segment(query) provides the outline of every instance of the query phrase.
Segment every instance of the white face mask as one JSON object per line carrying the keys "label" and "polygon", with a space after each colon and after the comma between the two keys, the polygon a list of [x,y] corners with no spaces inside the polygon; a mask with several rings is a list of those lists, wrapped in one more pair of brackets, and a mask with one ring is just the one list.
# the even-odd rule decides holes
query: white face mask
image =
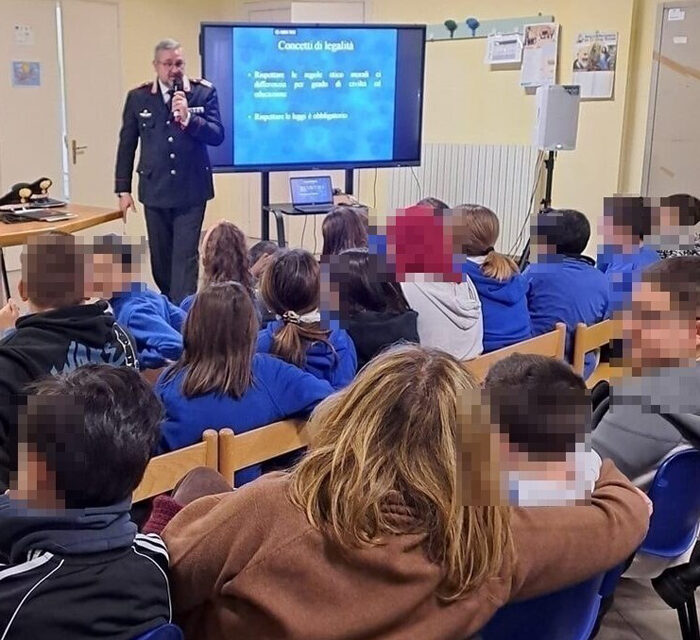
{"label": "white face mask", "polygon": [[649,235],[645,237],[645,244],[661,250],[689,250],[694,248],[694,242],[695,236],[694,229],[683,226],[664,227],[661,231],[656,230]]}
{"label": "white face mask", "polygon": [[508,473],[508,496],[510,504],[521,507],[548,506],[571,506],[588,502],[594,485],[598,477],[602,461],[596,452],[588,450],[583,445],[570,455],[571,467],[574,471],[572,479],[551,479],[541,478],[529,471],[512,471]]}

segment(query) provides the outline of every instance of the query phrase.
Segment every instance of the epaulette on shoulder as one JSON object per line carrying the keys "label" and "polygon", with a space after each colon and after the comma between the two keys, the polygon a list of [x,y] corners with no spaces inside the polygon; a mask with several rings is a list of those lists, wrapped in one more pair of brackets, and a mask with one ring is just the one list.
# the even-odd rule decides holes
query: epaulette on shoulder
{"label": "epaulette on shoulder", "polygon": [[147,87],[151,87],[153,83],[152,79],[151,81],[148,81],[144,82],[136,87],[134,88],[137,89],[142,89]]}
{"label": "epaulette on shoulder", "polygon": [[191,83],[200,84],[205,87],[209,88],[213,88],[213,84],[209,81],[205,79],[201,78],[190,78]]}

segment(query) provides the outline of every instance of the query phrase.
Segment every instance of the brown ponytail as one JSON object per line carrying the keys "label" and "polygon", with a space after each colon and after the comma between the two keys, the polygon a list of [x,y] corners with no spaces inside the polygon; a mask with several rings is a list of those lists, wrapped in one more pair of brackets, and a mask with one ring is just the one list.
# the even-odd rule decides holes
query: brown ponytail
{"label": "brown ponytail", "polygon": [[324,342],[333,352],[333,348],[328,339],[330,331],[322,329],[318,321],[302,321],[301,316],[317,310],[320,296],[320,265],[308,251],[297,249],[276,252],[262,275],[260,289],[263,300],[269,309],[282,318],[284,324],[275,335],[271,353],[296,366],[303,367],[306,362],[306,353],[310,344],[316,342]]}
{"label": "brown ponytail", "polygon": [[495,251],[494,247],[499,235],[499,222],[495,213],[488,208],[478,205],[465,204],[453,209],[452,216],[453,235],[456,244],[455,251],[470,257],[481,256],[486,256],[481,268],[484,275],[499,281],[506,281],[520,272],[517,265],[511,258]]}

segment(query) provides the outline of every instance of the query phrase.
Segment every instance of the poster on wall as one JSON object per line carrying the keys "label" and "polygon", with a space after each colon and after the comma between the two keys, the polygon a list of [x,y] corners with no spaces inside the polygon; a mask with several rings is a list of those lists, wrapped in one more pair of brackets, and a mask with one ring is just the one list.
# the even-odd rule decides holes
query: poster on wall
{"label": "poster on wall", "polygon": [[12,87],[37,87],[41,85],[40,66],[40,62],[20,61],[12,61]]}
{"label": "poster on wall", "polygon": [[555,23],[544,23],[524,26],[524,45],[522,62],[521,85],[525,87],[537,87],[556,83],[556,79],[558,44],[559,25]]}
{"label": "poster on wall", "polygon": [[580,32],[577,37],[574,46],[573,74],[572,83],[581,86],[581,99],[609,99],[613,96],[618,40],[618,32]]}
{"label": "poster on wall", "polygon": [[485,64],[497,65],[502,64],[520,64],[522,60],[522,49],[523,51],[522,36],[518,34],[502,35],[500,34],[491,34],[487,40],[487,48],[485,58]]}

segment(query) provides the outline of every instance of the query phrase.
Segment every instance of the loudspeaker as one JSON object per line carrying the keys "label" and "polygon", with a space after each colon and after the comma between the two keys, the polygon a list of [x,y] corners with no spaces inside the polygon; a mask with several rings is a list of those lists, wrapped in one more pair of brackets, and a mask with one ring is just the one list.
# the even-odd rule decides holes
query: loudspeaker
{"label": "loudspeaker", "polygon": [[563,150],[574,150],[576,146],[578,127],[580,99],[580,87],[576,85],[550,85],[538,87],[536,94],[537,110],[534,141],[534,145],[540,149],[556,151]]}

